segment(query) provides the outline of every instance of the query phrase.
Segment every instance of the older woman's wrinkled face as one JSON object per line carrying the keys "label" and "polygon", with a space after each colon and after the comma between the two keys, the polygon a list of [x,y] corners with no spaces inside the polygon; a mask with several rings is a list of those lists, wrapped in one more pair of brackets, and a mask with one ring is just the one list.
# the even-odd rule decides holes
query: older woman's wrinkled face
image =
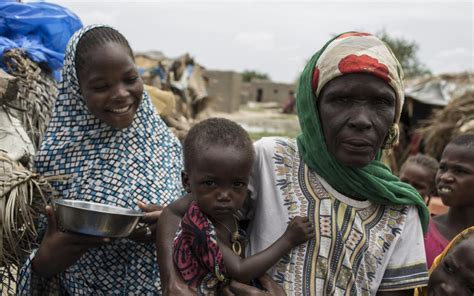
{"label": "older woman's wrinkled face", "polygon": [[394,121],[396,98],[394,90],[381,79],[370,74],[354,73],[337,77],[326,84],[319,95],[318,104],[320,119],[328,151],[343,165],[359,168],[365,166],[375,159],[376,153],[381,147],[387,135],[389,128]]}

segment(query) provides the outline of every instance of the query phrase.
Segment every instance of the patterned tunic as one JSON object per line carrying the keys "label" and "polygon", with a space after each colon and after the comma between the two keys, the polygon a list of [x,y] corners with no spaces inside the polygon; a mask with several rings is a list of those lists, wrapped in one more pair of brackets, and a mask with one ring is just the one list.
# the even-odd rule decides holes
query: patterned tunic
{"label": "patterned tunic", "polygon": [[295,248],[274,266],[272,271],[274,279],[284,287],[288,295],[375,295],[377,291],[408,289],[426,284],[428,278],[424,250],[422,230],[417,210],[414,206],[397,205],[380,205],[367,201],[360,201],[348,198],[336,191],[320,177],[309,169],[301,160],[295,140],[279,138],[265,138],[256,143],[257,159],[251,181],[251,186],[254,212],[250,229],[249,254],[254,254],[266,248],[284,232],[290,219],[297,215],[309,217],[316,229],[317,237]]}
{"label": "patterned tunic", "polygon": [[[106,125],[89,112],[80,93],[74,62],[77,43],[83,34],[95,26],[90,26],[75,33],[68,44],[60,93],[40,151],[36,154],[35,167],[42,175],[70,175],[69,182],[52,184],[62,198],[87,200],[139,210],[137,200],[142,201],[146,204],[167,204],[182,194],[180,175],[182,166],[181,145],[158,116],[147,94],[143,93],[143,100],[138,109],[131,126],[123,129],[115,129]],[[48,295],[52,294],[87,295],[119,294],[150,295],[160,294],[159,273],[156,257],[156,250],[153,243],[139,243],[126,239],[118,239],[107,245],[89,250],[77,262],[55,277],[48,279],[43,279],[31,272],[31,263],[37,251],[33,252],[22,268],[17,289],[18,295]]]}

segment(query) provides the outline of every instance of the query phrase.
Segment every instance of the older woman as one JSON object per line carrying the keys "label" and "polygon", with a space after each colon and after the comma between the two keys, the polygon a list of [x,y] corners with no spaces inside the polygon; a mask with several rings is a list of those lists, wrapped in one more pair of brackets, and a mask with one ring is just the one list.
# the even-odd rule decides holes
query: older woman
{"label": "older woman", "polygon": [[[289,295],[381,295],[412,295],[414,287],[426,285],[428,280],[422,235],[428,221],[428,211],[422,199],[413,187],[402,182],[380,161],[381,149],[391,148],[398,140],[398,123],[403,103],[402,69],[391,51],[382,41],[368,34],[353,32],[342,34],[331,40],[309,61],[301,77],[297,100],[297,107],[302,133],[297,139],[265,138],[255,144],[257,155],[250,187],[252,206],[248,216],[250,220],[248,253],[254,254],[265,248],[283,233],[288,222],[295,216],[308,216],[314,224],[317,234],[315,239],[294,249],[269,272]],[[165,211],[159,224],[158,248],[160,264],[172,268],[168,250],[176,220],[171,214],[182,215],[186,200],[179,200],[170,209]],[[172,292],[183,288],[173,270],[161,267],[162,280],[166,281],[165,288]],[[170,224],[164,227],[165,218]]]}

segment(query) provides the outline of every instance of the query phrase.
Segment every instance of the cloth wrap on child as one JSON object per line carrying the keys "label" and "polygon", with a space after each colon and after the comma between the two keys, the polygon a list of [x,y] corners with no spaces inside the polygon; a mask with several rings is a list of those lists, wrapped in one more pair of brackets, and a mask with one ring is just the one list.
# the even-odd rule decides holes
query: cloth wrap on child
{"label": "cloth wrap on child", "polygon": [[221,251],[218,247],[215,228],[211,221],[207,217],[200,209],[196,202],[193,200],[181,222],[174,240],[173,259],[176,266],[181,275],[188,285],[199,290],[200,294],[211,294],[215,292],[220,282],[225,281],[225,269]]}

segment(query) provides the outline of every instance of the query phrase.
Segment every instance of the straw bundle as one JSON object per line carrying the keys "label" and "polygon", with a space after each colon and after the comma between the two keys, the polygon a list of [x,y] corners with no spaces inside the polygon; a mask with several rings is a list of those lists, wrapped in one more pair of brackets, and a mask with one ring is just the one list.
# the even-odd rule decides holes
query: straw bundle
{"label": "straw bundle", "polygon": [[[37,220],[41,211],[45,206],[51,189],[46,179],[30,171],[25,167],[9,158],[1,152],[0,157],[0,286],[1,294],[14,294],[15,282],[19,268],[36,244],[37,234]],[[15,93],[10,92],[8,96],[4,94],[0,97],[0,104],[8,109],[8,114],[13,116],[19,120],[33,146],[38,149],[51,114],[54,103],[58,93],[56,81],[48,74],[48,69],[43,69],[37,64],[32,61],[19,49],[12,49],[2,56],[3,62],[7,65],[9,74],[15,78]]]}
{"label": "straw bundle", "polygon": [[8,281],[10,281],[15,272],[17,267],[21,265],[33,248],[37,246],[37,220],[40,214],[48,202],[48,200],[54,196],[52,188],[48,182],[51,180],[65,180],[64,176],[58,176],[46,178],[30,171],[24,167],[19,163],[13,161],[0,152],[0,266],[4,274],[0,273],[3,285]]}
{"label": "straw bundle", "polygon": [[452,100],[445,108],[434,113],[423,125],[418,131],[422,136],[424,140],[425,153],[439,160],[444,149],[444,148],[452,138],[462,133],[470,132],[474,132],[474,91],[468,91],[462,95]]}
{"label": "straw bundle", "polygon": [[37,64],[32,61],[19,49],[12,49],[4,54],[3,59],[9,69],[9,73],[18,79],[18,97],[14,100],[10,102],[1,102],[17,112],[13,115],[21,120],[23,125],[36,149],[38,149],[50,117],[55,100],[58,94],[57,85],[56,81],[43,69]]}

